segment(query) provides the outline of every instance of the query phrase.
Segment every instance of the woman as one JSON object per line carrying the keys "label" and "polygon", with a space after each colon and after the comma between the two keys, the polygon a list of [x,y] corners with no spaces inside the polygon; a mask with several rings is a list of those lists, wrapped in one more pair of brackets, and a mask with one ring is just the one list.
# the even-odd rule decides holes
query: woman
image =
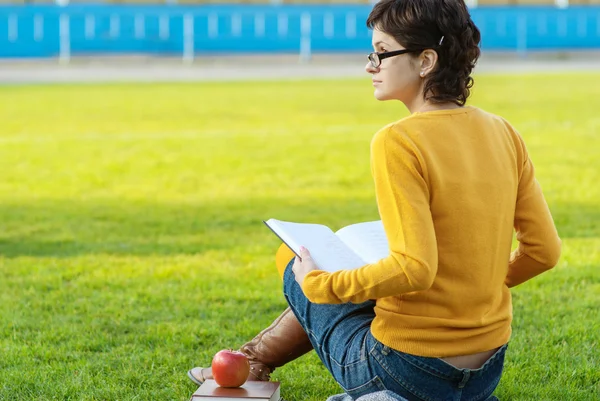
{"label": "woman", "polygon": [[[270,371],[313,348],[344,391],[353,399],[386,389],[409,400],[485,400],[490,398],[500,379],[511,330],[512,309],[509,289],[555,266],[560,254],[560,241],[522,138],[504,119],[465,104],[474,80],[469,76],[479,56],[480,35],[462,0],[383,0],[375,5],[366,23],[373,31],[373,48],[366,70],[372,77],[377,100],[400,100],[412,114],[379,130],[371,143],[371,165],[379,210],[390,248],[389,257],[355,270],[343,270],[331,273],[317,269],[306,249],[283,270],[284,294],[291,307],[268,329],[242,348],[254,365],[252,379],[266,379]],[[210,370],[193,369],[188,374],[198,382],[210,375]],[[283,269],[282,260],[292,256],[284,247],[278,253],[278,266]],[[517,231],[518,249],[511,253],[513,229]]]}

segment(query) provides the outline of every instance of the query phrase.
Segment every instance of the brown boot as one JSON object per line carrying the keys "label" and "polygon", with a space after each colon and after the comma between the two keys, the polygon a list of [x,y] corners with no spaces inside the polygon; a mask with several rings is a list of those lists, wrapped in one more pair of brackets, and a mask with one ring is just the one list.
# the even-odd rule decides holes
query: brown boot
{"label": "brown boot", "polygon": [[[240,351],[246,355],[250,364],[250,373],[247,381],[268,381],[273,370],[309,352],[313,347],[306,333],[289,307],[269,326],[263,330],[250,341],[241,347]],[[197,368],[188,371],[188,376],[193,382],[199,385],[207,379],[213,379],[211,368]]]}
{"label": "brown boot", "polygon": [[246,355],[250,363],[250,374],[248,380],[268,381],[273,370],[309,352],[313,347],[306,333],[289,307],[271,324],[271,325],[262,331],[254,338],[240,348],[240,351]]}

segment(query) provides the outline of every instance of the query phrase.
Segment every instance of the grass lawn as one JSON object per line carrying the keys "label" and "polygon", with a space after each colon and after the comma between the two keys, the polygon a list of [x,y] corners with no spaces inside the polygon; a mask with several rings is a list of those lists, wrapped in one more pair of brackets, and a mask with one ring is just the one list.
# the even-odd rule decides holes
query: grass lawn
{"label": "grass lawn", "polygon": [[[278,316],[285,306],[272,256],[279,242],[260,221],[271,217],[327,224],[333,228],[377,217],[368,159],[370,138],[378,128],[407,114],[401,104],[374,101],[368,77],[363,80],[178,84],[14,86],[0,88],[0,400],[187,400],[195,389],[184,373],[193,366],[208,364],[217,350],[237,347]],[[471,103],[508,118],[524,136],[563,241],[563,254],[558,268],[514,289],[514,332],[507,358],[505,374],[496,393],[501,400],[600,400],[600,74],[564,74],[478,77]],[[313,353],[276,371],[274,378],[283,382],[283,396],[287,401],[320,400],[340,391]]]}

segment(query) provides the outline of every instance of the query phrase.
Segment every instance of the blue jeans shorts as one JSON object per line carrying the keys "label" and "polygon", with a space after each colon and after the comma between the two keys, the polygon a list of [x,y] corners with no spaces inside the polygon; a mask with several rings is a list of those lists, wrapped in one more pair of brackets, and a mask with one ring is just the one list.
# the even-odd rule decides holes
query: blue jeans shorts
{"label": "blue jeans shorts", "polygon": [[507,345],[502,346],[480,369],[459,369],[438,358],[422,357],[401,352],[385,346],[372,336],[370,326],[375,316],[374,309],[375,304],[372,300],[361,304],[316,304],[309,302],[295,279],[292,269],[293,260],[288,265],[284,274],[284,295],[290,307],[307,333],[319,357],[336,381],[351,398],[355,399],[367,394],[388,390],[410,401],[481,401],[488,400],[497,386],[501,377]]}

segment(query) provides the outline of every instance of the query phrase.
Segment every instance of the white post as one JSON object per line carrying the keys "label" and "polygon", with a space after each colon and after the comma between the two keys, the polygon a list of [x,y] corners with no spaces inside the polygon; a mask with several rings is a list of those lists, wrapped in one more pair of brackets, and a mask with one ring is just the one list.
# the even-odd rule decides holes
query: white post
{"label": "white post", "polygon": [[555,4],[557,8],[562,8],[560,9],[568,8],[569,4],[569,0],[555,0]]}
{"label": "white post", "polygon": [[69,64],[71,55],[70,42],[70,17],[66,14],[61,14],[59,20],[59,62],[62,64]]}
{"label": "white post", "polygon": [[242,30],[242,19],[240,14],[234,13],[231,17],[231,32],[232,36],[237,37],[241,36]]}
{"label": "white post", "polygon": [[18,39],[18,15],[14,14],[10,14],[8,18],[8,32],[7,34],[9,43],[10,42],[16,42]]}
{"label": "white post", "polygon": [[169,39],[170,35],[170,23],[169,16],[164,14],[159,16],[159,37],[161,40],[165,40]]}
{"label": "white post", "polygon": [[527,17],[523,14],[519,14],[517,22],[517,52],[521,57],[525,57],[527,53]]}
{"label": "white post", "polygon": [[192,14],[186,13],[183,18],[183,59],[184,63],[188,64],[192,64],[194,60],[194,18]]}
{"label": "white post", "polygon": [[145,38],[145,16],[141,14],[136,14],[134,18],[134,35],[136,39],[141,39]]}
{"label": "white post", "polygon": [[116,38],[121,35],[120,34],[120,19],[119,15],[115,14],[114,14],[110,16],[109,29],[109,36],[112,38]]}
{"label": "white post", "polygon": [[323,34],[325,38],[329,39],[333,38],[334,34],[334,17],[332,13],[328,13],[324,15],[323,24]]}
{"label": "white post", "polygon": [[471,8],[476,8],[478,5],[478,0],[465,0],[465,3],[467,7],[473,9]]}
{"label": "white post", "polygon": [[40,14],[36,14],[34,18],[33,35],[36,42],[43,40],[44,36],[44,16]]}
{"label": "white post", "polygon": [[95,25],[96,27],[95,16],[92,14],[87,14],[85,17],[84,23],[85,37],[87,39],[93,39],[95,36]]}
{"label": "white post", "polygon": [[208,15],[208,36],[211,38],[216,38],[218,35],[218,18],[217,14],[212,13]]}
{"label": "white post", "polygon": [[264,37],[265,33],[265,18],[264,14],[260,13],[255,15],[254,22],[254,31],[255,37]]}
{"label": "white post", "polygon": [[311,58],[311,17],[309,13],[303,13],[301,16],[301,28],[300,51],[300,62],[309,62]]}
{"label": "white post", "polygon": [[356,15],[353,13],[349,13],[346,15],[345,28],[345,33],[347,38],[352,38],[356,37]]}
{"label": "white post", "polygon": [[283,36],[287,36],[288,32],[288,18],[287,14],[279,14],[277,20],[277,28],[278,36],[282,37]]}

